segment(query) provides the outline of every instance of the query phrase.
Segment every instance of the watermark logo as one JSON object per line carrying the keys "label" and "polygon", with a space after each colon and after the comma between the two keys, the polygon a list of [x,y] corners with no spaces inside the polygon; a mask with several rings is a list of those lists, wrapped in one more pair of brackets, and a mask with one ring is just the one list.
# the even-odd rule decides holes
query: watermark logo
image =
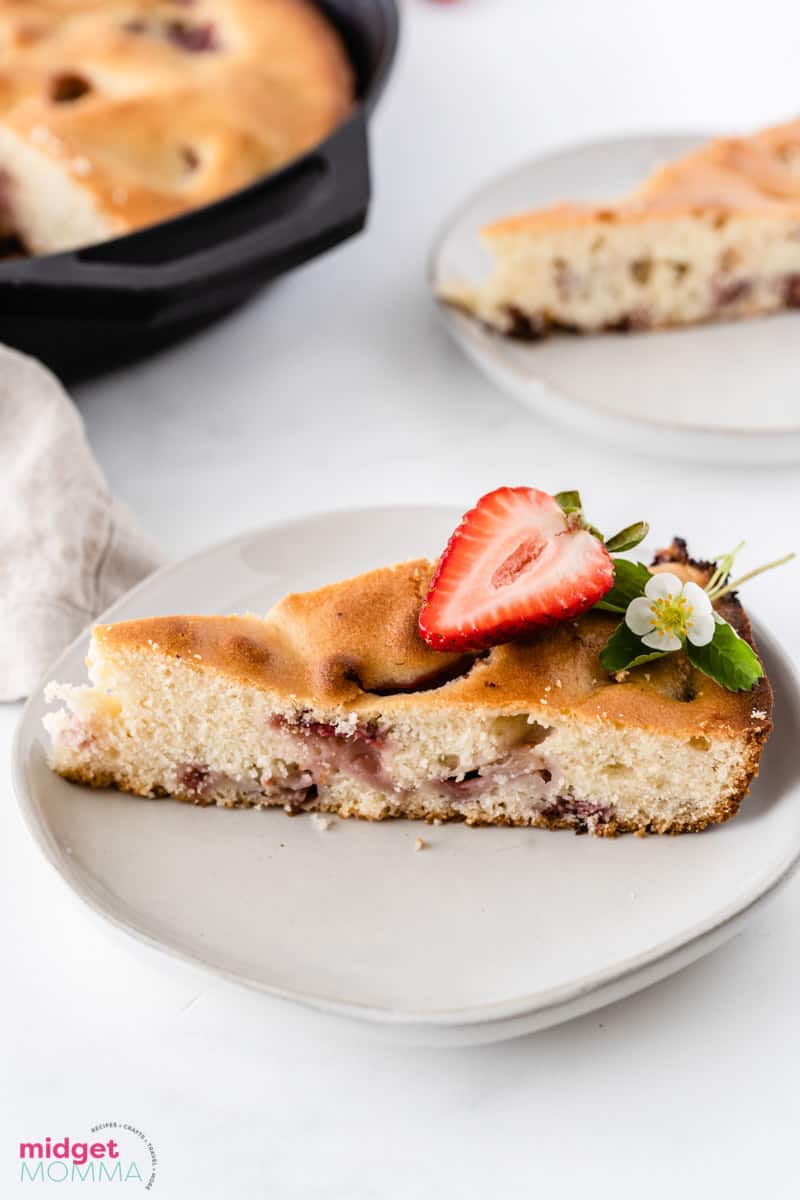
{"label": "watermark logo", "polygon": [[49,1136],[19,1142],[18,1150],[20,1183],[117,1183],[137,1185],[151,1191],[155,1182],[158,1161],[154,1146],[146,1134],[133,1125],[112,1121],[92,1126],[88,1135],[77,1138],[69,1136]]}

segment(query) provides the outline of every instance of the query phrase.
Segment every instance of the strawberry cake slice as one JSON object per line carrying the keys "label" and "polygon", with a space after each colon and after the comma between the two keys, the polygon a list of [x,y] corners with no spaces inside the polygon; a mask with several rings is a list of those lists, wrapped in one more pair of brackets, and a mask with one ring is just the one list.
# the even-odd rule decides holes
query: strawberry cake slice
{"label": "strawberry cake slice", "polygon": [[[644,651],[645,664],[611,670],[603,661],[614,639],[630,637],[613,606],[627,577],[601,541],[557,500],[532,488],[500,488],[468,513],[436,568],[424,558],[384,568],[307,593],[286,596],[267,616],[171,616],[96,626],[88,658],[91,686],[48,685],[48,698],[63,705],[46,716],[52,768],[68,779],[100,787],[112,785],[141,796],[167,796],[201,805],[282,807],[289,813],[313,810],[372,819],[401,817],[575,829],[600,834],[695,831],[734,815],[755,773],[771,726],[772,692],[752,651],[748,620],[733,593],[715,600],[715,618],[757,663],[757,680],[746,690],[729,690],[693,664],[687,652]],[[681,587],[712,584],[714,564],[693,562],[677,542],[643,576],[659,581],[653,612],[687,612]]]}
{"label": "strawberry cake slice", "polygon": [[744,138],[716,138],[688,154],[655,168],[635,191],[613,203],[564,203],[499,219],[482,230],[481,236],[494,261],[486,278],[475,283],[443,279],[437,289],[439,299],[476,317],[485,325],[511,337],[535,340],[555,331],[590,333],[657,329],[753,315],[800,307],[800,119]]}

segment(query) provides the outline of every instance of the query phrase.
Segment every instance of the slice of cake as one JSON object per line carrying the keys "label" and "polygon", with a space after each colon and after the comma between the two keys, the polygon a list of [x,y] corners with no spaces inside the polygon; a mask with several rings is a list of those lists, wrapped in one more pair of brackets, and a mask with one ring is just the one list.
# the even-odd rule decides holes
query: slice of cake
{"label": "slice of cake", "polygon": [[[419,634],[420,611],[431,583],[432,563],[421,559],[377,570],[312,592],[287,596],[266,616],[180,616],[151,618],[95,627],[88,659],[91,687],[49,684],[47,697],[64,705],[47,716],[52,768],[70,780],[206,805],[281,806],[291,813],[314,810],[372,819],[403,817],[588,830],[598,834],[696,831],[734,815],[754,775],[771,726],[772,693],[764,676],[747,692],[731,692],[694,667],[684,653],[667,654],[639,668],[609,673],[599,657],[621,617],[596,608],[494,647],[449,653],[432,649]],[[678,542],[652,569],[705,585],[714,568],[691,562]],[[738,600],[730,593],[717,602],[718,611],[748,643],[751,629]],[[553,532],[560,545],[570,540],[566,529]],[[453,538],[461,548],[465,541],[462,527]],[[501,577],[496,586],[519,586]],[[587,553],[579,539],[574,554]],[[524,554],[512,561],[522,571]]]}
{"label": "slice of cake", "polygon": [[744,138],[715,139],[688,155],[655,169],[638,190],[618,202],[594,205],[565,203],[501,220],[483,229],[483,237],[494,258],[494,267],[486,281],[474,287],[445,279],[438,289],[439,297],[507,335],[534,339],[553,331],[646,330],[763,313],[800,306],[800,120]]}

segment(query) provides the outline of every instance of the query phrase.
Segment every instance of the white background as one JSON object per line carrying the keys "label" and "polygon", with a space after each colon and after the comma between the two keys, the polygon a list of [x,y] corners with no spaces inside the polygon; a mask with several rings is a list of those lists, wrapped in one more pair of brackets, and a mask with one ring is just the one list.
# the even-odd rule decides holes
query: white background
{"label": "white background", "polygon": [[[114,487],[172,557],[249,526],[318,509],[409,500],[466,503],[499,483],[530,483],[550,490],[580,485],[595,520],[610,529],[647,515],[660,543],[686,533],[698,551],[713,553],[744,537],[760,561],[797,546],[798,469],[690,466],[623,454],[544,424],[500,394],[463,361],[438,324],[424,288],[424,260],[430,240],[449,209],[484,178],[532,154],[582,139],[629,131],[750,128],[797,113],[800,18],[796,5],[768,0],[753,6],[681,0],[659,5],[619,0],[468,0],[452,5],[406,0],[404,37],[396,70],[372,129],[375,193],[368,233],[274,285],[250,306],[191,343],[76,392],[93,446]],[[137,1124],[151,1137],[161,1157],[155,1193],[164,1197],[380,1198],[796,1196],[800,988],[800,879],[734,943],[664,984],[559,1029],[491,1048],[439,1051],[399,1048],[363,1030],[250,994],[138,951],[87,915],[43,862],[21,826],[6,777],[1,814],[7,890],[0,1009],[11,1062],[0,1144],[0,1195],[14,1192],[17,1140],[73,1132],[112,1118]],[[799,651],[797,566],[749,586],[748,602],[796,655]],[[0,709],[0,754],[5,754],[18,711]]]}

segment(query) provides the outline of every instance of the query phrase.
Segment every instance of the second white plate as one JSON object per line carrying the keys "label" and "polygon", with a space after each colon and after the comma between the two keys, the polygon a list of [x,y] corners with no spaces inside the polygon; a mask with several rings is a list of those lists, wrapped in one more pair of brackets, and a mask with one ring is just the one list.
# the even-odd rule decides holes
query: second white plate
{"label": "second white plate", "polygon": [[[796,313],[661,332],[577,337],[558,335],[538,343],[515,341],[492,333],[462,314],[440,305],[447,327],[471,359],[493,380],[540,415],[640,451],[704,460],[782,462],[800,459],[800,364],[796,349],[800,332],[800,314]],[[432,286],[444,279],[478,280],[486,274],[491,260],[479,241],[480,228],[494,219],[561,200],[612,200],[632,189],[656,163],[688,151],[704,139],[702,135],[650,135],[587,144],[535,160],[489,183],[451,215],[433,247],[429,269]]]}
{"label": "second white plate", "polygon": [[[800,851],[800,800],[795,749],[800,729],[800,702],[792,665],[776,645],[760,633],[776,694],[777,728],[766,750],[763,771],[738,818],[712,832],[675,838],[605,840],[537,830],[340,821],[323,833],[308,816],[290,818],[282,811],[232,811],[207,809],[73,786],[48,771],[41,720],[48,706],[39,690],[24,710],[15,748],[15,783],[25,819],[47,858],[74,892],[115,927],[149,945],[249,986],[335,1013],[379,1023],[405,1037],[439,1043],[495,1040],[556,1023],[636,990],[677,969],[724,941],[789,872]],[[180,612],[263,611],[287,591],[308,588],[381,564],[439,551],[460,515],[453,509],[416,507],[360,510],[316,516],[247,534],[157,573],[104,615],[103,621]],[[87,637],[82,635],[52,668],[53,678],[84,681]],[[419,834],[429,845],[420,853],[413,848]]]}

